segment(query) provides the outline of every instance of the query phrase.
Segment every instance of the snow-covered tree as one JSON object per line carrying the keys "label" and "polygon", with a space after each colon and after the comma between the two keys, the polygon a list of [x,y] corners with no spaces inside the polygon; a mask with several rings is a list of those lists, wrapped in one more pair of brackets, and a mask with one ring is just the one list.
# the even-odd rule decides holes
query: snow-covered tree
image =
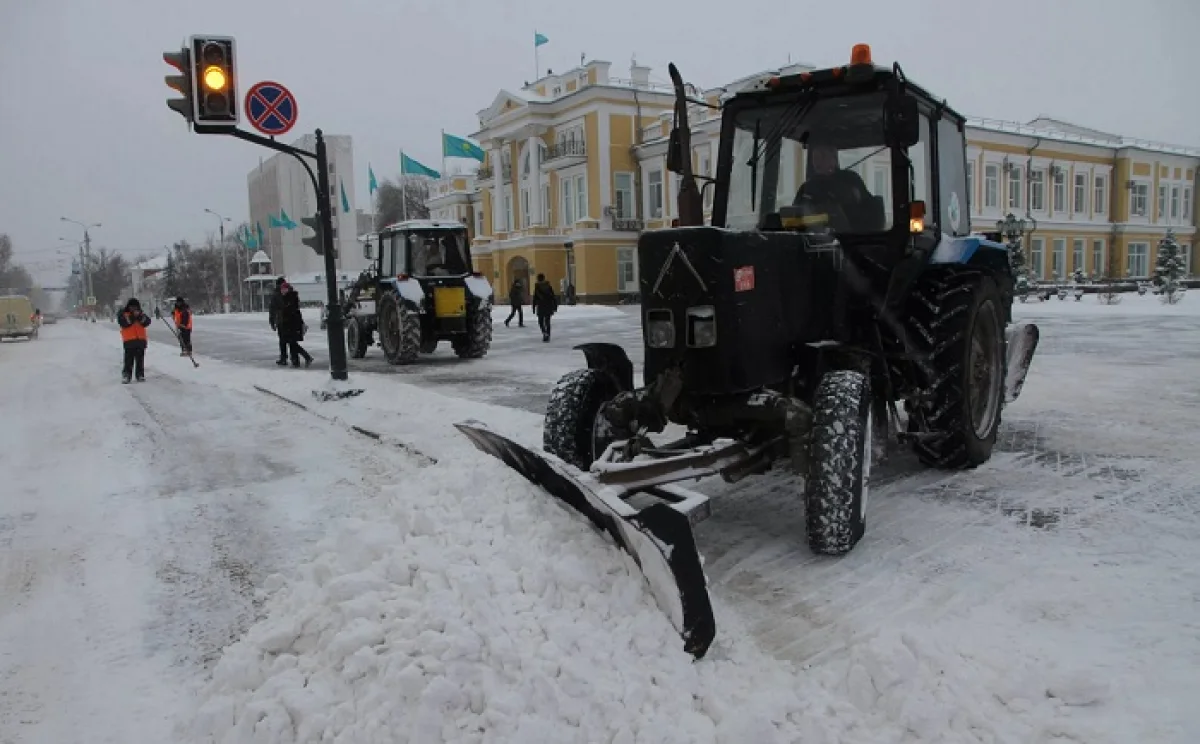
{"label": "snow-covered tree", "polygon": [[1166,235],[1159,241],[1155,272],[1155,282],[1160,288],[1163,301],[1170,304],[1176,304],[1182,297],[1182,281],[1186,273],[1186,264],[1182,252],[1172,229],[1168,228]]}
{"label": "snow-covered tree", "polygon": [[1015,293],[1023,302],[1030,289],[1030,284],[1028,278],[1027,262],[1020,237],[1016,237],[1007,244],[1010,263],[1015,279]]}

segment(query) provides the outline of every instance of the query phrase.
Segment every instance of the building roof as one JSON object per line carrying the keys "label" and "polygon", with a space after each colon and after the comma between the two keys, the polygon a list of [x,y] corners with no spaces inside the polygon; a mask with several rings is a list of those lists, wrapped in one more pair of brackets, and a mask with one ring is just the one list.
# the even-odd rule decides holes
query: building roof
{"label": "building roof", "polygon": [[983,130],[1114,149],[1133,148],[1162,153],[1200,158],[1200,148],[1191,147],[1110,134],[1048,117],[1042,116],[1028,123],[1022,123],[989,118],[967,117],[968,126]]}
{"label": "building roof", "polygon": [[271,260],[264,250],[258,250],[252,257],[249,263],[253,265],[264,264],[269,264]]}
{"label": "building roof", "polygon": [[133,268],[145,271],[160,271],[166,268],[169,256],[167,253],[163,255],[149,258],[135,264]]}

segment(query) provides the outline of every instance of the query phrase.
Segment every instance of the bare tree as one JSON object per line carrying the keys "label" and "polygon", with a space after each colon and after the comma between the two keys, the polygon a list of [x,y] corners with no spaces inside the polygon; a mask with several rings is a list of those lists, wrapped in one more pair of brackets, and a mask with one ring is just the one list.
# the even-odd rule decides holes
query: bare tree
{"label": "bare tree", "polygon": [[429,219],[430,212],[426,204],[429,197],[429,186],[426,178],[421,176],[401,175],[397,183],[387,179],[379,184],[376,195],[376,230],[385,226],[406,219]]}

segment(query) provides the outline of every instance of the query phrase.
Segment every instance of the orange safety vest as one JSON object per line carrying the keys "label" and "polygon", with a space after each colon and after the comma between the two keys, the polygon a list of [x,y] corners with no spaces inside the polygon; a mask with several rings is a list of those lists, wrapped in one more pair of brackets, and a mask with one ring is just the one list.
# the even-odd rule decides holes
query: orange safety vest
{"label": "orange safety vest", "polygon": [[143,341],[147,341],[147,332],[146,327],[142,325],[140,321],[134,319],[130,312],[123,313],[126,319],[130,321],[130,325],[126,327],[121,327],[120,331],[122,340],[124,342],[134,341],[138,340]]}
{"label": "orange safety vest", "polygon": [[190,312],[188,312],[188,316],[186,324],[181,324],[182,311],[178,308],[173,311],[173,321],[177,328],[192,330],[192,316]]}

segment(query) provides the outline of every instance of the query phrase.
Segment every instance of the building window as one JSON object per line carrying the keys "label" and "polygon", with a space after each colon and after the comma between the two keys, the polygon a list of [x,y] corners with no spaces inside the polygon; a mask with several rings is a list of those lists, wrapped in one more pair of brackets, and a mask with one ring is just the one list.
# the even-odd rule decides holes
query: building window
{"label": "building window", "polygon": [[1053,240],[1052,263],[1052,278],[1056,280],[1060,280],[1064,278],[1065,274],[1066,248],[1066,240],[1063,238],[1056,238]]}
{"label": "building window", "polygon": [[1088,178],[1087,173],[1076,173],[1074,179],[1073,212],[1077,215],[1082,215],[1086,216],[1087,212],[1086,199],[1087,182]]}
{"label": "building window", "polygon": [[[711,157],[707,148],[699,157],[700,166],[700,174],[705,176],[712,177],[712,172]],[[711,186],[707,189],[704,189],[704,209],[712,209],[715,187]],[[703,187],[705,182],[701,182],[700,186]]]}
{"label": "building window", "polygon": [[1181,242],[1180,247],[1181,255],[1184,261],[1184,276],[1189,277],[1191,276],[1191,266],[1192,262],[1191,257],[1192,246],[1188,244],[1182,244]]}
{"label": "building window", "polygon": [[1040,212],[1045,211],[1045,172],[1041,170],[1032,170],[1030,173],[1030,206],[1031,210]]}
{"label": "building window", "polygon": [[1130,216],[1146,217],[1148,213],[1149,185],[1144,182],[1135,182],[1130,191]]}
{"label": "building window", "polygon": [[1052,209],[1057,214],[1062,214],[1066,212],[1066,200],[1065,169],[1059,168],[1055,173],[1053,180]]}
{"label": "building window", "polygon": [[549,182],[541,184],[541,191],[542,195],[540,207],[541,211],[541,224],[548,226],[552,224],[550,220],[550,208],[551,196]]}
{"label": "building window", "polygon": [[576,220],[591,216],[588,213],[588,203],[586,183],[586,174],[575,175],[576,209]]}
{"label": "building window", "polygon": [[484,235],[484,213],[482,209],[476,210],[475,219],[475,232],[476,236]]}
{"label": "building window", "polygon": [[1008,209],[1020,209],[1023,203],[1022,196],[1022,168],[1018,166],[1014,166],[1010,168],[1008,183]]}
{"label": "building window", "polygon": [[1171,189],[1171,195],[1170,218],[1172,221],[1179,219],[1180,209],[1180,186],[1174,185]]}
{"label": "building window", "polygon": [[1044,239],[1039,237],[1031,238],[1030,247],[1030,263],[1033,276],[1036,280],[1044,278],[1044,258],[1043,254],[1044,248]]}
{"label": "building window", "polygon": [[[969,213],[977,213],[975,188],[974,167],[975,163],[969,159],[966,163],[966,181],[968,200],[970,207]],[[885,203],[889,200],[885,199]]]}
{"label": "building window", "polygon": [[563,226],[568,227],[573,226],[576,220],[575,213],[575,203],[573,192],[574,180],[569,177],[562,178],[562,196],[561,213],[563,216]]}
{"label": "building window", "polygon": [[984,207],[992,209],[999,207],[998,195],[999,183],[999,170],[998,166],[991,164],[985,165],[985,176]]}
{"label": "building window", "polygon": [[504,225],[504,231],[508,232],[513,229],[513,218],[514,220],[512,198],[511,194],[505,194],[504,199],[505,220]]}
{"label": "building window", "polygon": [[1185,221],[1190,221],[1192,216],[1192,192],[1191,187],[1186,186],[1183,188],[1182,205],[1182,219]]}
{"label": "building window", "polygon": [[618,219],[631,219],[635,218],[634,209],[634,197],[633,174],[626,172],[614,173],[614,210]]}
{"label": "building window", "polygon": [[1086,273],[1085,258],[1085,241],[1082,239],[1073,239],[1073,251],[1071,271],[1076,271]]}
{"label": "building window", "polygon": [[1161,222],[1165,221],[1167,212],[1167,199],[1168,187],[1164,184],[1160,185],[1158,190],[1157,215],[1157,220]]}
{"label": "building window", "polygon": [[1092,272],[1094,276],[1104,276],[1107,272],[1107,266],[1105,258],[1105,241],[1102,239],[1094,239],[1092,242]]}
{"label": "building window", "polygon": [[523,188],[521,191],[522,213],[522,227],[527,228],[531,225],[530,199],[530,192],[528,188]]}
{"label": "building window", "polygon": [[1149,243],[1130,243],[1128,247],[1127,274],[1128,277],[1147,277],[1149,274]]}
{"label": "building window", "polygon": [[637,255],[635,247],[625,247],[617,249],[617,270],[618,292],[623,293],[632,293],[638,291]]}
{"label": "building window", "polygon": [[661,218],[663,214],[663,201],[664,197],[663,184],[663,172],[657,169],[649,172],[647,182],[647,188],[648,206],[647,213],[650,218],[655,219]]}
{"label": "building window", "polygon": [[1094,178],[1094,192],[1093,217],[1103,219],[1107,214],[1106,197],[1107,177],[1102,175],[1096,175]]}

